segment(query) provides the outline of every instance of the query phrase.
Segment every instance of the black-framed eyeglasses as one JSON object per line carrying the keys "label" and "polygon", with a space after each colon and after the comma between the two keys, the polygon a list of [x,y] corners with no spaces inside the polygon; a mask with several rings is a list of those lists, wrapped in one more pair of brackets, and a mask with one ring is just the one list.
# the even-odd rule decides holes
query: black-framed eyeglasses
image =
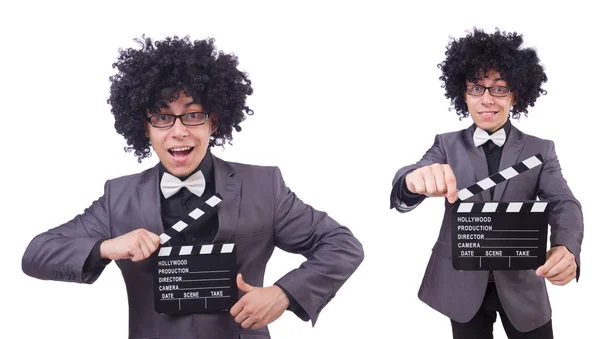
{"label": "black-framed eyeglasses", "polygon": [[466,90],[467,94],[474,96],[482,96],[487,89],[491,96],[498,97],[506,97],[511,91],[509,87],[503,86],[495,86],[487,87],[479,85],[467,85]]}
{"label": "black-framed eyeglasses", "polygon": [[150,116],[146,117],[146,119],[153,127],[160,128],[167,128],[172,127],[175,123],[177,119],[180,119],[181,123],[186,126],[196,126],[203,125],[208,119],[210,113],[202,112],[191,112],[184,114],[180,115],[166,114],[153,114]]}

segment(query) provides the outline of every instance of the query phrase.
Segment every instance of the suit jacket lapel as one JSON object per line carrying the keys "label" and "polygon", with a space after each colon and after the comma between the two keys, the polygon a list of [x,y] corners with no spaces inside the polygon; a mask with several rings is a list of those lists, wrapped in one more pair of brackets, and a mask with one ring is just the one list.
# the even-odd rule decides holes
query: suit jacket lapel
{"label": "suit jacket lapel", "polygon": [[[520,154],[524,146],[524,142],[523,133],[519,130],[513,125],[510,131],[503,149],[502,152],[499,167],[499,172],[517,163]],[[493,197],[494,201],[499,201],[503,194],[509,181],[503,181],[495,186],[494,191],[494,195]]]}
{"label": "suit jacket lapel", "polygon": [[[223,200],[217,207],[218,218],[219,222],[219,229],[212,243],[217,243],[229,241],[237,226],[240,212],[241,194],[241,179],[235,176],[235,171],[229,164],[213,155],[214,164],[215,182],[216,192],[220,194]],[[137,200],[139,203],[139,213],[146,229],[158,235],[164,233],[165,228],[162,222],[160,202],[159,177],[158,165],[145,173],[137,189]]]}
{"label": "suit jacket lapel", "polygon": [[[473,181],[467,180],[469,186],[470,185],[484,179],[489,176],[487,165],[487,159],[482,147],[475,147],[473,136],[476,126],[474,123],[470,128],[464,130],[463,133],[462,138],[469,160],[474,172]],[[487,201],[491,200],[491,194],[489,190],[487,190],[479,193],[482,201]],[[466,187],[458,187],[459,190]],[[462,175],[459,173],[455,173],[455,175]],[[473,196],[477,198],[477,195]]]}
{"label": "suit jacket lapel", "polygon": [[145,172],[140,184],[137,186],[137,200],[139,204],[139,208],[138,211],[146,229],[160,236],[165,230],[164,226],[162,222],[160,200],[160,195],[158,179],[159,174],[158,165]]}
{"label": "suit jacket lapel", "polygon": [[235,175],[235,171],[231,165],[224,161],[212,155],[214,162],[215,183],[216,191],[223,198],[222,202],[217,205],[217,209],[219,224],[219,229],[212,243],[219,243],[229,241],[238,224],[241,200],[241,179]]}

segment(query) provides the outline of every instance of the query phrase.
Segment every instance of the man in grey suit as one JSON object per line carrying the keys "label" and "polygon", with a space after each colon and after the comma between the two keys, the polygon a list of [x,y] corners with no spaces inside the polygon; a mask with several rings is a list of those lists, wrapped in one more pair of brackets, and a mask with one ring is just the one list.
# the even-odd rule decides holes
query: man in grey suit
{"label": "man in grey suit", "polygon": [[[583,236],[583,220],[581,206],[571,191],[563,177],[553,142],[525,134],[511,124],[509,117],[518,118],[544,91],[540,85],[548,80],[534,50],[522,47],[522,36],[498,31],[491,34],[475,29],[473,33],[448,43],[445,61],[440,64],[446,95],[452,102],[461,118],[470,116],[474,123],[464,130],[436,135],[433,145],[417,163],[401,168],[394,177],[390,206],[403,213],[413,210],[427,197],[445,197],[445,211],[439,236],[433,248],[418,295],[422,301],[451,319],[454,338],[493,338],[492,329],[498,313],[509,338],[552,338],[551,309],[544,279],[556,285],[564,285],[579,277],[581,243]],[[451,250],[451,210],[457,199],[457,188],[463,188],[539,153],[543,156],[543,164],[473,196],[472,201],[514,201],[543,199],[549,201],[549,223],[551,227],[551,247],[547,254],[545,264],[536,270],[460,271],[453,268]]]}
{"label": "man in grey suit", "polygon": [[[98,278],[107,264],[114,260],[122,272],[129,295],[129,338],[186,338],[229,339],[270,338],[267,325],[278,319],[287,308],[314,326],[321,311],[362,262],[364,256],[362,246],[349,229],[339,224],[326,214],[302,202],[286,185],[278,168],[226,162],[211,154],[210,147],[232,140],[232,130],[241,131],[240,124],[251,111],[245,104],[246,97],[252,93],[251,83],[246,74],[238,70],[236,57],[216,50],[213,40],[191,41],[187,38],[172,37],[162,41],[138,40],[143,48],[122,50],[115,65],[119,73],[112,77],[110,102],[117,132],[124,136],[140,162],[151,154],[151,146],[161,161],[155,166],[140,173],[106,181],[103,195],[81,214],[70,221],[36,236],[28,246],[22,260],[23,271],[34,278],[92,284]],[[192,245],[234,243],[237,249],[237,284],[240,299],[226,312],[198,313],[179,315],[156,313],[153,303],[153,254],[160,245],[159,235],[212,195],[220,195],[222,199],[214,215],[198,228],[181,233],[170,241],[172,245]],[[275,247],[307,257],[304,263],[281,278],[272,286],[262,287],[266,265]]]}

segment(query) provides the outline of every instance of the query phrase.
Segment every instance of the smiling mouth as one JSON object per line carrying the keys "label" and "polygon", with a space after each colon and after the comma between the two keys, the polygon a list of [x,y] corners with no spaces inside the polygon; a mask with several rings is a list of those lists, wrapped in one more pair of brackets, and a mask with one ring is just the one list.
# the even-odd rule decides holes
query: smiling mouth
{"label": "smiling mouth", "polygon": [[191,153],[194,148],[195,147],[177,147],[179,148],[174,148],[168,149],[168,151],[172,156],[177,157],[184,157]]}
{"label": "smiling mouth", "polygon": [[497,111],[489,111],[485,112],[479,112],[480,115],[485,116],[490,116],[494,115],[498,113]]}

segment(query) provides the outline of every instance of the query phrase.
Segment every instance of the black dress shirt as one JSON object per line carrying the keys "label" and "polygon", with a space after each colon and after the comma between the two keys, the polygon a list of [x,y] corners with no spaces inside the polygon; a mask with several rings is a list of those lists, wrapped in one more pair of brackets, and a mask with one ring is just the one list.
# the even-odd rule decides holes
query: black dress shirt
{"label": "black dress shirt", "polygon": [[[207,154],[196,169],[188,175],[183,177],[177,177],[183,181],[200,170],[203,174],[206,182],[206,187],[201,197],[197,196],[185,188],[180,189],[178,192],[166,199],[162,193],[160,194],[161,208],[161,216],[164,228],[166,229],[170,228],[193,210],[198,207],[216,193],[215,185],[213,160],[211,154]],[[169,241],[169,246],[199,245],[211,243],[216,235],[219,227],[218,218],[216,212],[212,217],[203,224],[195,228],[187,229],[183,232],[179,233]],[[159,178],[162,178],[165,172],[169,173],[164,166],[160,162],[159,167]]]}

